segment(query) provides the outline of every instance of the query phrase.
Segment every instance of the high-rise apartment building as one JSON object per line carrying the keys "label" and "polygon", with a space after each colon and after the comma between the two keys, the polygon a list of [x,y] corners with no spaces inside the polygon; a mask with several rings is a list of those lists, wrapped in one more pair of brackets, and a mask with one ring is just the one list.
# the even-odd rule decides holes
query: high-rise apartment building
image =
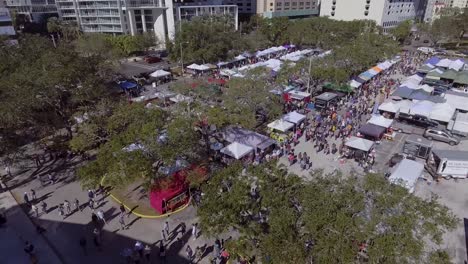
{"label": "high-rise apartment building", "polygon": [[57,15],[57,8],[54,0],[5,0],[4,3],[6,7],[10,10],[10,13],[15,13],[15,14],[24,16],[26,20],[33,22],[40,22],[46,19],[52,15]]}
{"label": "high-rise apartment building", "polygon": [[468,8],[468,0],[427,0],[427,4],[424,17],[424,21],[430,23],[434,21],[435,19],[439,18],[444,8],[462,8],[460,9]]}
{"label": "high-rise apartment building", "polygon": [[461,9],[465,8],[468,8],[468,0],[449,0],[449,6],[452,7],[463,8]]}
{"label": "high-rise apartment building", "polygon": [[322,0],[321,4],[320,13],[321,16],[326,16],[332,19],[351,21],[352,20],[360,20],[364,19],[373,20],[386,31],[396,26],[401,22],[407,20],[422,19],[425,9],[425,0]]}
{"label": "high-rise apartment building", "polygon": [[315,16],[319,14],[320,6],[319,0],[257,0],[257,14],[261,15],[268,18],[279,17],[300,17]]}

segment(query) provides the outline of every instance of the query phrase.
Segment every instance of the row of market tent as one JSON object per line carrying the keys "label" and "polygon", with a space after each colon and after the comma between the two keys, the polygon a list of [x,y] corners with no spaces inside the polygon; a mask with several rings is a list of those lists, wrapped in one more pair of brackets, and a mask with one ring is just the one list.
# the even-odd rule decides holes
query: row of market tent
{"label": "row of market tent", "polygon": [[358,88],[368,81],[370,80],[383,71],[384,71],[390,68],[401,59],[400,58],[399,56],[398,56],[391,60],[387,60],[377,65],[362,73],[355,78],[349,82],[349,85],[354,88]]}

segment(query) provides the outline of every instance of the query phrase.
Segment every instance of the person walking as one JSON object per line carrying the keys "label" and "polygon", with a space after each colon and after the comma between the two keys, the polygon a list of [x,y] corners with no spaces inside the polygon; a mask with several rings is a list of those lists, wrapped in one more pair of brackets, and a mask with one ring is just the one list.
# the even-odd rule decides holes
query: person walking
{"label": "person walking", "polygon": [[88,205],[92,212],[93,211],[94,213],[94,203],[93,199],[89,199],[88,204]]}
{"label": "person walking", "polygon": [[67,199],[66,201],[65,199],[64,204],[66,211],[68,217],[71,213],[71,206],[69,201]]}
{"label": "person walking", "polygon": [[26,192],[24,192],[24,194],[23,198],[25,203],[29,206],[31,205],[30,199],[28,193]]}
{"label": "person walking", "polygon": [[47,214],[47,203],[44,202],[46,201],[42,201],[41,204],[42,212],[43,214]]}
{"label": "person walking", "polygon": [[99,252],[100,250],[101,252],[101,245],[100,232],[98,228],[94,228],[93,233],[93,241]]}
{"label": "person walking", "polygon": [[66,218],[64,210],[64,208],[63,204],[60,204],[58,208],[59,214],[59,215],[63,217],[64,220]]}
{"label": "person walking", "polygon": [[102,210],[98,210],[97,213],[98,218],[105,224],[107,224],[106,220],[105,219],[104,212]]}
{"label": "person walking", "polygon": [[161,230],[161,236],[162,240],[167,241],[167,239],[166,232],[163,230],[165,229]]}
{"label": "person walking", "polygon": [[31,201],[35,201],[37,199],[35,190],[33,189],[30,190],[31,196]]}
{"label": "person walking", "polygon": [[203,256],[203,252],[201,248],[198,245],[195,250],[195,257],[196,263],[200,262]]}
{"label": "person walking", "polygon": [[124,214],[120,214],[119,218],[119,222],[121,226],[122,231],[123,230],[127,228],[127,227],[124,220]]}
{"label": "person walking", "polygon": [[167,237],[169,237],[169,232],[170,234],[169,230],[169,226],[168,221],[165,221],[163,228],[163,230],[166,234]]}
{"label": "person walking", "polygon": [[162,263],[166,263],[166,252],[165,247],[162,241],[161,240],[159,247],[159,256],[161,260]]}
{"label": "person walking", "polygon": [[136,241],[134,247],[134,249],[137,253],[138,251],[139,256],[142,257],[143,257],[143,253],[144,247],[143,243],[140,241]]}
{"label": "person walking", "polygon": [[186,248],[186,253],[189,260],[189,263],[192,263],[193,259],[193,252],[190,246],[188,244]]}
{"label": "person walking", "polygon": [[193,240],[196,240],[198,236],[198,231],[199,233],[197,223],[193,223],[192,226],[192,232]]}
{"label": "person walking", "polygon": [[39,209],[38,208],[34,203],[31,207],[32,211],[36,214],[36,217],[39,217]]}
{"label": "person walking", "polygon": [[78,211],[79,209],[81,213],[82,212],[82,208],[81,207],[78,199],[76,198],[75,197],[74,203],[74,207],[75,209],[73,210]]}
{"label": "person walking", "polygon": [[83,236],[81,236],[79,240],[79,246],[80,246],[82,250],[84,255],[87,255],[87,242],[85,237]]}
{"label": "person walking", "polygon": [[145,245],[143,252],[144,256],[148,263],[150,263],[151,253],[151,247],[149,245]]}

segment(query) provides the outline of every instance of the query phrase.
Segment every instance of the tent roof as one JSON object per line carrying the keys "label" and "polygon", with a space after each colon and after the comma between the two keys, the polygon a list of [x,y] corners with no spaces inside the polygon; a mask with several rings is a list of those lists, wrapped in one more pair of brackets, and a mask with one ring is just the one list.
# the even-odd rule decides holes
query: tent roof
{"label": "tent roof", "polygon": [[311,94],[306,92],[303,92],[294,90],[289,92],[288,92],[292,98],[299,100],[302,100],[307,97],[311,96]]}
{"label": "tent roof", "polygon": [[220,150],[220,152],[227,155],[232,157],[236,159],[240,159],[244,157],[253,151],[253,148],[249,146],[236,142],[234,142]]}
{"label": "tent roof", "polygon": [[432,57],[426,61],[425,64],[437,65],[435,64],[439,63],[440,59],[441,58],[436,57]]}
{"label": "tent roof", "polygon": [[367,71],[362,73],[358,76],[358,77],[366,81],[370,80],[374,75],[371,73]]}
{"label": "tent roof", "polygon": [[371,149],[374,144],[374,142],[369,140],[353,136],[350,138],[349,138],[345,144],[347,146],[351,148],[358,149],[367,152]]}
{"label": "tent roof", "polygon": [[365,123],[367,124],[362,125],[360,129],[359,130],[360,133],[365,135],[370,136],[374,138],[379,138],[385,133],[386,129],[386,128],[381,126],[369,123]]}
{"label": "tent roof", "polygon": [[190,97],[179,94],[178,94],[174,96],[169,99],[171,101],[176,103],[183,102],[191,102],[192,100],[192,98]]}
{"label": "tent roof", "polygon": [[437,66],[446,68],[450,66],[449,65],[453,62],[449,59],[445,58],[439,61],[439,62],[435,64]]}
{"label": "tent roof", "polygon": [[210,68],[211,67],[204,65],[192,64],[186,67],[189,69],[196,70],[200,71],[209,70]]}
{"label": "tent roof", "polygon": [[421,176],[424,169],[424,164],[411,160],[407,159],[403,159],[396,167],[389,178],[390,183],[399,184],[403,187],[407,188],[410,193],[413,193],[415,185],[419,177]]}
{"label": "tent roof", "polygon": [[410,109],[410,114],[417,115],[419,115],[429,117],[432,111],[435,104],[435,103],[428,101],[418,101],[420,102],[416,102]]}
{"label": "tent roof", "polygon": [[452,80],[455,80],[456,79],[458,74],[455,70],[449,69],[450,70],[446,70],[441,76],[441,78]]}
{"label": "tent roof", "polygon": [[119,83],[119,86],[123,89],[132,89],[137,87],[138,86],[137,83],[132,82],[128,81],[124,81],[124,82]]}
{"label": "tent roof", "polygon": [[282,131],[280,132],[285,132],[292,128],[294,125],[294,124],[280,119],[278,120],[276,120],[267,125],[267,127],[277,130]]}
{"label": "tent roof", "polygon": [[388,119],[380,115],[372,115],[371,119],[366,123],[368,123],[372,124],[386,128],[389,128],[392,124],[393,123],[393,119]]}
{"label": "tent roof", "polygon": [[412,91],[414,90],[404,86],[399,86],[392,94],[392,96],[397,96],[403,98],[410,98],[410,95],[414,92]]}
{"label": "tent roof", "polygon": [[462,69],[464,65],[465,64],[463,60],[459,59],[452,61],[448,67],[450,69],[452,69],[458,71]]}
{"label": "tent roof", "polygon": [[349,87],[350,86],[354,88],[358,88],[363,84],[359,82],[353,79],[353,81],[352,79],[349,83]]}
{"label": "tent roof", "polygon": [[275,143],[276,142],[267,136],[257,133],[253,131],[238,127],[229,127],[222,133],[223,139],[231,143],[236,142],[255,148],[263,149]]}
{"label": "tent roof", "polygon": [[389,101],[387,101],[383,103],[378,107],[378,110],[394,113],[398,112],[399,108],[398,104],[395,102]]}
{"label": "tent roof", "polygon": [[156,70],[156,71],[150,74],[150,76],[155,78],[167,76],[171,75],[171,73],[163,70]]}
{"label": "tent roof", "polygon": [[418,89],[421,89],[426,92],[431,93],[434,91],[434,87],[430,86],[426,84],[418,86],[417,90]]}
{"label": "tent roof", "polygon": [[292,123],[297,124],[303,121],[306,117],[305,115],[300,114],[295,111],[293,111],[283,116],[282,120]]}
{"label": "tent roof", "polygon": [[455,113],[455,108],[450,105],[451,104],[446,103],[442,103],[440,104],[435,104],[431,112],[429,117],[434,120],[445,122],[449,122],[451,120]]}
{"label": "tent roof", "polygon": [[454,81],[454,83],[463,84],[467,85],[468,83],[468,72],[464,71],[463,72],[459,72],[457,76]]}

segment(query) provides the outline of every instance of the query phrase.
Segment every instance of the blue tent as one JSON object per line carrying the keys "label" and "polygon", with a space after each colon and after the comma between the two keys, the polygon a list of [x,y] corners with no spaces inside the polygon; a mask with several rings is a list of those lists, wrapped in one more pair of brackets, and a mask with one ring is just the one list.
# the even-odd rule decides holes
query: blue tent
{"label": "blue tent", "polygon": [[440,60],[440,58],[436,57],[432,57],[426,61],[425,64],[427,64],[436,65]]}
{"label": "blue tent", "polygon": [[415,90],[409,97],[409,99],[418,100],[426,100],[430,97],[430,93],[427,92],[422,90]]}
{"label": "blue tent", "polygon": [[138,87],[138,84],[133,82],[128,81],[124,81],[124,82],[119,83],[119,86],[124,90],[134,89]]}
{"label": "blue tent", "polygon": [[371,73],[367,71],[362,73],[357,77],[359,78],[368,81],[366,80],[370,80],[374,75]]}
{"label": "blue tent", "polygon": [[407,99],[410,98],[410,97],[414,90],[403,86],[398,88],[393,92],[392,96],[396,96]]}

